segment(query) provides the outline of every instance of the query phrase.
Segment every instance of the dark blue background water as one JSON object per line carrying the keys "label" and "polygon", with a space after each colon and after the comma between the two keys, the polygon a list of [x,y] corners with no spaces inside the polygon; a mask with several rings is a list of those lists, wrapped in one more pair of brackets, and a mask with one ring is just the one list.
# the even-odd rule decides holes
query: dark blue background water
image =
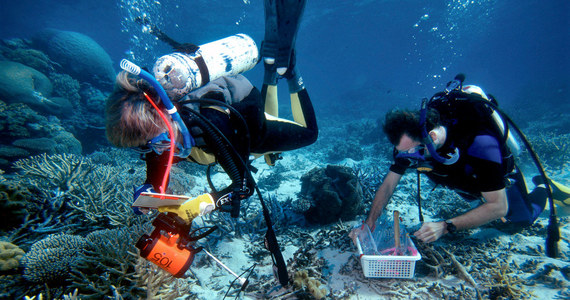
{"label": "dark blue background water", "polygon": [[[419,98],[431,95],[459,72],[466,73],[468,82],[477,84],[493,94],[508,107],[520,103],[528,105],[538,102],[548,106],[568,102],[570,75],[570,1],[564,0],[532,1],[528,0],[474,1],[393,0],[389,1],[308,1],[298,40],[298,62],[319,114],[335,113],[331,108],[351,104],[363,107],[362,116],[370,117],[381,116],[383,110],[396,105],[403,106],[417,105]],[[41,28],[50,27],[84,33],[98,42],[116,62],[132,53],[138,61],[150,66],[154,58],[170,51],[167,47],[141,31],[141,27],[130,20],[143,12],[176,40],[201,44],[240,32],[248,33],[258,42],[263,38],[263,1],[224,0],[162,1],[111,1],[79,0],[39,1],[29,0],[9,1],[3,0],[0,15],[0,38],[28,38]],[[248,73],[253,82],[259,84],[261,79],[261,67]],[[132,8],[129,2],[138,2]]]}

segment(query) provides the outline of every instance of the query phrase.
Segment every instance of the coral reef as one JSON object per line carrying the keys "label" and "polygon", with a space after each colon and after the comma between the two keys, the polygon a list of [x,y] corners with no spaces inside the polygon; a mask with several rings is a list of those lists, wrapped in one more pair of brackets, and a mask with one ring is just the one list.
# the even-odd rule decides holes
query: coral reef
{"label": "coral reef", "polygon": [[0,61],[0,99],[8,103],[24,103],[36,110],[40,112],[54,108],[57,108],[57,104],[48,99],[52,93],[53,87],[50,81],[45,75],[34,69],[16,62],[8,61]]}
{"label": "coral reef", "polygon": [[307,220],[313,223],[326,224],[340,220],[352,220],[358,214],[362,212],[363,207],[362,198],[362,190],[357,177],[353,174],[352,169],[344,166],[329,165],[324,168],[315,168],[302,176],[301,180],[302,184],[301,191],[299,195],[300,201],[310,201],[311,206],[305,213]]}
{"label": "coral reef", "polygon": [[81,81],[89,82],[97,86],[107,88],[112,87],[115,75],[112,61],[110,57],[100,45],[88,36],[77,32],[56,30],[57,29],[44,29],[36,34],[33,40],[33,46],[47,54],[51,60],[59,64],[71,76]]}
{"label": "coral reef", "polygon": [[296,288],[301,289],[305,289],[316,299],[323,299],[327,296],[329,292],[318,279],[309,276],[307,270],[301,270],[294,273],[293,279],[293,284]]}
{"label": "coral reef", "polygon": [[140,266],[136,269],[138,257],[138,251],[135,247],[136,240],[143,234],[150,231],[149,223],[147,218],[146,222],[129,227],[99,230],[89,233],[86,237],[86,248],[81,259],[75,267],[72,273],[72,283],[68,286],[68,290],[78,289],[83,299],[101,299],[111,295],[138,298],[144,298],[149,287],[155,291],[159,291],[162,284],[158,282],[150,282],[144,279],[146,268]]}
{"label": "coral reef", "polygon": [[[533,148],[536,152],[541,161],[546,168],[554,171],[567,169],[570,165],[570,134],[557,134],[551,131],[542,132],[542,131],[534,135],[528,135],[527,137]],[[530,165],[531,164],[530,160],[524,162]],[[525,160],[529,158],[521,158]]]}
{"label": "coral reef", "polygon": [[28,189],[11,181],[0,182],[0,218],[2,221],[0,229],[4,230],[13,228],[21,225],[28,214],[27,207],[27,203],[32,196],[32,195]]}
{"label": "coral reef", "polygon": [[0,271],[6,271],[18,268],[20,264],[20,260],[21,260],[25,253],[22,249],[15,245],[11,243],[3,241],[0,241]]}
{"label": "coral reef", "polygon": [[[49,156],[45,154],[16,162],[13,167],[21,170],[23,175],[27,176],[28,184],[44,191],[54,191],[57,196],[68,200],[67,204],[72,208],[81,212],[86,218],[94,223],[108,223],[112,226],[125,225],[131,225],[134,217],[130,205],[132,201],[132,188],[121,178],[129,175],[124,173],[120,167],[94,165],[89,158],[69,154]],[[45,198],[52,197],[48,193]]]}
{"label": "coral reef", "polygon": [[20,47],[13,49],[8,48],[10,47],[4,47],[0,52],[9,60],[15,62],[20,63],[36,70],[44,74],[48,74],[50,72],[54,70],[54,63],[42,52],[38,50]]}
{"label": "coral reef", "polygon": [[74,107],[78,108],[80,104],[81,97],[79,93],[80,89],[80,83],[69,75],[68,74],[50,73],[49,76],[53,86],[53,93],[69,100]]}
{"label": "coral reef", "polygon": [[11,163],[23,158],[44,153],[50,154],[57,153],[72,153],[77,154],[81,153],[82,149],[80,142],[62,127],[58,119],[53,117],[48,118],[39,114],[25,105],[20,103],[12,104],[8,105],[0,100],[0,139],[3,143],[0,147],[0,167],[10,170]]}
{"label": "coral reef", "polygon": [[70,279],[70,271],[78,264],[81,259],[81,255],[85,248],[86,242],[84,238],[79,236],[64,234],[54,234],[49,236],[44,239],[33,244],[29,252],[28,251],[22,260],[24,267],[24,277],[31,282],[38,283],[48,283],[63,284],[66,280]]}
{"label": "coral reef", "polygon": [[335,162],[348,158],[356,160],[362,160],[364,156],[364,152],[356,139],[352,138],[347,138],[347,139],[334,143],[328,151],[327,157],[328,161]]}

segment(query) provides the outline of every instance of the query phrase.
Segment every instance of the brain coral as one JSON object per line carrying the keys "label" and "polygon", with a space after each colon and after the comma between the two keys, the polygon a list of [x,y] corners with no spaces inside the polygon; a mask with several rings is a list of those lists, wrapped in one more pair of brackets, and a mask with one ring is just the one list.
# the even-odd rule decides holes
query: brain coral
{"label": "brain coral", "polygon": [[40,283],[61,283],[68,279],[72,268],[77,265],[86,246],[86,239],[80,236],[64,234],[53,234],[33,244],[29,252],[24,257],[21,262],[24,266],[24,278],[31,282]]}
{"label": "brain coral", "polygon": [[46,97],[50,96],[53,88],[51,82],[45,75],[34,69],[19,63],[8,61],[0,61],[0,98],[7,103],[24,103],[35,109],[42,109],[49,104]]}
{"label": "brain coral", "polygon": [[99,44],[89,37],[83,34],[77,32],[56,30],[57,29],[46,29],[39,32],[33,39],[34,45],[48,55],[51,60],[61,65],[68,74],[81,81],[89,82],[97,86],[107,87],[111,87],[114,81],[115,73],[112,60],[108,54]]}
{"label": "brain coral", "polygon": [[18,267],[21,260],[25,252],[17,246],[13,244],[8,242],[0,241],[0,271],[5,271],[14,269]]}

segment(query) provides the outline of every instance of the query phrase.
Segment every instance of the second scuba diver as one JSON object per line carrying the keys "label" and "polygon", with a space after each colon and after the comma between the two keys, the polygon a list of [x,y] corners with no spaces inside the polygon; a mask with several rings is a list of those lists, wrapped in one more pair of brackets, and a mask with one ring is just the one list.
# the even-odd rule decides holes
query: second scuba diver
{"label": "second scuba diver", "polygon": [[[422,111],[394,110],[386,114],[383,129],[388,139],[394,146],[394,162],[376,193],[368,216],[364,223],[372,230],[387,205],[404,173],[409,169],[415,169],[425,174],[435,183],[454,190],[467,201],[482,200],[482,204],[473,209],[449,219],[423,223],[420,229],[413,234],[424,242],[434,242],[446,234],[452,234],[457,231],[477,227],[499,219],[508,231],[519,230],[534,223],[545,207],[548,194],[543,181],[538,175],[533,180],[537,186],[528,193],[523,176],[515,165],[513,156],[508,147],[509,141],[491,116],[493,112],[485,102],[491,101],[478,86],[463,86],[464,75],[460,74],[450,83],[445,91],[435,94],[430,101],[431,107],[422,104]],[[560,206],[570,206],[570,188],[549,179],[555,202]],[[363,228],[357,227],[349,235],[354,239]]]}

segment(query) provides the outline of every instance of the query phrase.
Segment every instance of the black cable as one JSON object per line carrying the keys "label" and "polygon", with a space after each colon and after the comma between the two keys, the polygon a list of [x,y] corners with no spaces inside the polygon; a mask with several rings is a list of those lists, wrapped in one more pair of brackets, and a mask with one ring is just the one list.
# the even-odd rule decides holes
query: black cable
{"label": "black cable", "polygon": [[[218,137],[224,139],[229,149],[233,151],[236,156],[243,167],[246,175],[255,189],[262,205],[264,218],[267,226],[266,238],[271,249],[268,249],[272,255],[278,268],[278,277],[280,284],[284,287],[288,285],[288,275],[284,259],[278,245],[276,236],[272,226],[270,215],[261,193],[253,176],[249,170],[248,166],[227,138],[213,123],[198,112],[189,108],[186,111],[190,112],[210,126],[210,129],[214,131],[218,134]],[[226,162],[232,166],[227,166],[236,172],[237,172],[234,161],[230,159]],[[189,102],[209,102],[209,100],[186,100]],[[225,103],[215,101],[214,103],[218,105],[224,105]],[[226,105],[230,110],[235,111],[232,106]],[[240,117],[240,113],[236,111]],[[246,120],[241,117],[244,122]],[[245,122],[244,126],[248,126]],[[249,133],[248,131],[247,137],[249,137]],[[228,152],[225,148],[224,152]],[[223,156],[228,156],[229,154],[227,154]],[[219,139],[215,139],[219,142]]]}
{"label": "black cable", "polygon": [[[546,242],[546,253],[548,257],[554,258],[558,256],[558,250],[557,243],[560,239],[560,235],[556,213],[551,186],[543,167],[537,155],[532,146],[524,134],[509,116],[496,105],[488,101],[474,100],[467,100],[474,102],[482,102],[492,108],[499,113],[501,117],[507,120],[515,130],[529,152],[530,155],[542,178],[545,185],[549,202],[549,207],[550,211]],[[507,135],[509,131],[505,131],[505,135]]]}
{"label": "black cable", "polygon": [[214,163],[210,164],[209,164],[206,170],[207,181],[209,185],[211,190],[215,193],[217,193],[217,190],[214,185],[211,179],[211,167],[216,164]]}
{"label": "black cable", "polygon": [[415,171],[417,172],[417,199],[419,214],[419,219],[420,223],[423,223],[424,221],[421,204],[421,182],[420,173],[419,171]]}

